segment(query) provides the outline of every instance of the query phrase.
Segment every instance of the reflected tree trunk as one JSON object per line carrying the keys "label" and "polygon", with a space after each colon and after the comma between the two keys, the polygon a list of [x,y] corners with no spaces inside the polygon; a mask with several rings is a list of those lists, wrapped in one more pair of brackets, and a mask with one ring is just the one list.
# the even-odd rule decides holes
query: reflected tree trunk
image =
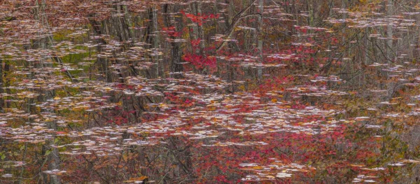
{"label": "reflected tree trunk", "polygon": [[[165,4],[163,8],[163,9],[165,16],[164,20],[165,24],[166,27],[170,27],[174,26],[176,32],[181,32],[183,28],[183,25],[182,16],[177,16],[172,20],[170,13],[179,13],[181,9],[181,5],[177,4],[169,5],[171,4]],[[179,72],[183,71],[183,66],[181,65],[182,59],[182,43],[175,40],[177,38],[173,36],[170,36],[170,39],[172,39],[171,43],[170,43],[172,47],[171,52],[171,57],[169,65],[171,73],[172,72]],[[182,76],[179,74],[174,74],[174,77],[178,78]]]}
{"label": "reflected tree trunk", "polygon": [[387,32],[387,38],[388,36],[387,45],[387,58],[388,62],[390,62],[394,60],[393,57],[394,57],[392,51],[393,53],[393,22],[392,18],[393,12],[393,0],[388,0],[388,3],[386,7],[387,11],[387,15],[389,22],[388,21]]}
{"label": "reflected tree trunk", "polygon": [[[258,29],[258,35],[259,33],[258,42],[259,59],[259,63],[262,64],[264,59],[263,58],[263,34],[262,36],[263,28],[263,18],[264,4],[264,0],[259,0],[258,8],[261,15],[259,16],[258,17],[258,24],[259,22]],[[257,70],[258,80],[261,80],[262,78],[263,69],[262,66],[259,66]]]}

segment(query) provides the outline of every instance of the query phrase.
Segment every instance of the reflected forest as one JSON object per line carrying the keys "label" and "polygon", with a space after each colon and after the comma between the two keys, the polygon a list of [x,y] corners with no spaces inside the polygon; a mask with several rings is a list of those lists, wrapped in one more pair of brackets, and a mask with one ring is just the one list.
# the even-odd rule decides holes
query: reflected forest
{"label": "reflected forest", "polygon": [[379,183],[411,184],[420,183],[420,61],[420,0],[73,0],[2,0],[0,4],[0,183],[9,184],[83,184],[155,183],[160,184],[254,184],[259,183],[304,184]]}

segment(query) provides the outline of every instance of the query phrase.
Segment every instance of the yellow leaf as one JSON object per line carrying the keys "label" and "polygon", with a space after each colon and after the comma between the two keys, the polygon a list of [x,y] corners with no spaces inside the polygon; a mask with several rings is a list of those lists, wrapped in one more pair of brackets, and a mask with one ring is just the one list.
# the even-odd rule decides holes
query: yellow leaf
{"label": "yellow leaf", "polygon": [[264,168],[261,166],[255,166],[253,167],[251,168],[255,170],[260,170]]}
{"label": "yellow leaf", "polygon": [[207,107],[209,111],[215,111],[217,109],[216,106],[211,105]]}

